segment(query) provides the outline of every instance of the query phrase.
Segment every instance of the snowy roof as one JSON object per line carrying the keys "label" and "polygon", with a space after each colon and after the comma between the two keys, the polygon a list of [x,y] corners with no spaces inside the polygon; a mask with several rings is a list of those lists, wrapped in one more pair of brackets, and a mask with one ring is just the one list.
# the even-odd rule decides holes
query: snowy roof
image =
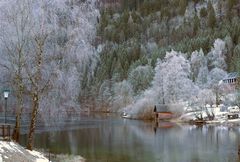
{"label": "snowy roof", "polygon": [[229,73],[227,74],[229,75],[222,80],[233,79],[240,77],[238,73],[239,72],[231,72],[233,73]]}

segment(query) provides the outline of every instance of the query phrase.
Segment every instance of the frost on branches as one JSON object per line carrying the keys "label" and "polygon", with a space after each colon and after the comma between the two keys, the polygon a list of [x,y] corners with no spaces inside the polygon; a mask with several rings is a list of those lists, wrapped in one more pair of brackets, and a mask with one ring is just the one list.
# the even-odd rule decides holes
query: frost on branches
{"label": "frost on branches", "polygon": [[167,52],[166,56],[163,61],[159,60],[157,61],[157,65],[155,69],[155,76],[152,83],[152,87],[145,91],[141,97],[133,104],[125,108],[125,112],[126,111],[130,110],[129,114],[140,116],[144,118],[143,114],[150,114],[154,105],[159,103],[162,104],[173,104],[177,103],[181,101],[185,101],[196,93],[196,89],[197,89],[190,78],[190,64],[188,60],[184,56],[184,54],[172,50],[171,52]]}
{"label": "frost on branches", "polygon": [[219,39],[214,42],[214,46],[206,56],[201,49],[199,51],[195,51],[191,54],[191,58],[189,60],[186,58],[186,54],[172,50],[171,52],[167,52],[165,58],[162,60],[158,60],[156,66],[155,71],[155,75],[152,82],[152,87],[149,88],[144,92],[131,104],[124,108],[124,111],[129,113],[134,117],[142,117],[144,113],[151,113],[155,104],[168,104],[193,103],[199,106],[202,106],[208,104],[214,104],[218,102],[219,97],[222,93],[221,88],[219,85],[219,81],[227,76],[225,59],[226,51],[225,42]]}
{"label": "frost on branches", "polygon": [[60,111],[64,112],[68,108],[79,109],[79,104],[78,97],[83,88],[82,85],[83,81],[87,82],[94,75],[94,70],[97,65],[98,58],[95,49],[92,44],[96,32],[95,27],[99,13],[95,5],[95,1],[88,0],[84,1],[50,0],[35,1],[31,0],[12,0],[7,3],[0,3],[1,11],[1,38],[0,47],[1,45],[0,62],[1,66],[6,68],[1,68],[1,78],[7,79],[11,85],[13,89],[17,89],[16,85],[11,83],[15,83],[18,76],[17,82],[21,81],[24,87],[32,87],[28,85],[31,81],[30,77],[37,71],[35,65],[35,52],[40,50],[42,59],[41,62],[41,77],[44,84],[49,82],[49,86],[46,86],[47,91],[42,95],[40,102],[40,111],[44,112],[49,111],[48,115],[53,115]]}

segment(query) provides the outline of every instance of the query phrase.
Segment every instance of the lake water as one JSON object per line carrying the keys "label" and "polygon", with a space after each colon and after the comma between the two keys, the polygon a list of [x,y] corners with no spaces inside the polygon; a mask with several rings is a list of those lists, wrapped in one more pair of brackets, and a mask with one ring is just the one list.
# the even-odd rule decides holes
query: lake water
{"label": "lake water", "polygon": [[[206,125],[202,126],[188,125],[180,125],[169,123],[160,123],[156,129],[155,123],[124,119],[117,117],[105,115],[93,115],[91,116],[84,116],[77,120],[72,120],[68,123],[59,125],[55,127],[49,127],[45,129],[39,128],[35,137],[35,142],[34,146],[39,149],[49,150],[52,154],[67,154],[80,155],[87,159],[87,162],[231,162],[240,161],[238,155],[238,147],[240,144],[240,127],[214,126]],[[21,144],[25,144],[26,135],[22,135]]]}

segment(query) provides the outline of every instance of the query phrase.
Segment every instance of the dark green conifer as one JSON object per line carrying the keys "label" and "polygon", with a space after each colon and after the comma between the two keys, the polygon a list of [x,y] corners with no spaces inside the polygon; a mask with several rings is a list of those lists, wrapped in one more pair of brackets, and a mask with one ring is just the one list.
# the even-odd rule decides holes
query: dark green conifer
{"label": "dark green conifer", "polygon": [[200,13],[200,17],[204,18],[205,17],[208,15],[206,8],[202,7],[204,8],[201,8]]}
{"label": "dark green conifer", "polygon": [[186,10],[187,4],[188,4],[187,0],[180,0],[179,3],[180,10],[179,11],[180,15],[184,15]]}
{"label": "dark green conifer", "polygon": [[215,11],[212,5],[211,1],[208,2],[208,7],[207,7],[209,12],[208,15],[207,23],[208,27],[209,27],[213,29],[216,25],[216,18]]}
{"label": "dark green conifer", "polygon": [[196,35],[200,27],[200,20],[198,16],[196,15],[198,14],[195,14],[193,20],[193,34]]}

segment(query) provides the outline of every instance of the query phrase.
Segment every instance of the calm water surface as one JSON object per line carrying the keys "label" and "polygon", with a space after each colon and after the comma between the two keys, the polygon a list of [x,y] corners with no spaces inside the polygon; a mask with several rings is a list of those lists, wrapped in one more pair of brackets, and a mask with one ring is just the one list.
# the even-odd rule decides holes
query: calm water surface
{"label": "calm water surface", "polygon": [[[132,120],[128,120],[106,115],[105,116],[95,115],[93,116],[83,117],[79,120],[70,122],[54,127],[43,129],[39,129],[35,137],[35,147],[41,149],[50,150],[51,153],[56,154],[69,154],[80,155],[87,159],[87,162],[231,162],[240,161],[237,154],[238,146],[240,143],[240,127],[214,126],[204,125],[206,126],[183,125],[179,125],[168,123],[161,124],[156,128],[154,123]],[[25,139],[27,135],[22,135],[22,144],[26,143]]]}

